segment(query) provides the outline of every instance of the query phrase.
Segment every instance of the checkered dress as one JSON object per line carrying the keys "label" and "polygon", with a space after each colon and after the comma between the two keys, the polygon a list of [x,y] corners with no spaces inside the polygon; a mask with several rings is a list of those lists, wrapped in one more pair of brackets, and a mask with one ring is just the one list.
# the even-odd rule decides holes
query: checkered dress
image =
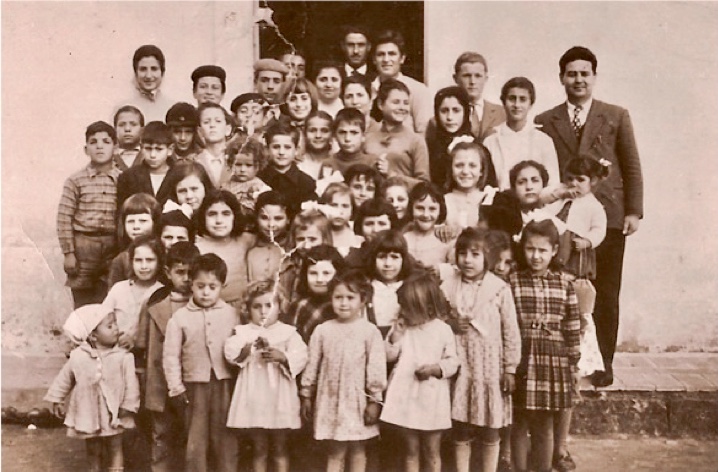
{"label": "checkered dress", "polygon": [[511,274],[510,280],[518,316],[522,340],[522,357],[517,372],[517,387],[514,397],[515,407],[530,410],[554,411],[572,407],[572,382],[571,371],[576,368],[580,355],[580,320],[576,294],[570,282],[559,272],[549,271],[543,276],[535,276],[529,270]]}

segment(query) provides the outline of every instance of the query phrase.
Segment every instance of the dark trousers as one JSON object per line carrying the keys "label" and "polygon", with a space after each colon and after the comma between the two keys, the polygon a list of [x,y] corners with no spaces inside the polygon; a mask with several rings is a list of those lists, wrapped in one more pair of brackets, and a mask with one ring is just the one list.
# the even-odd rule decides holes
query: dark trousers
{"label": "dark trousers", "polygon": [[612,364],[616,348],[619,320],[619,298],[621,285],[623,261],[625,248],[625,237],[620,229],[609,228],[603,242],[596,249],[597,274],[594,284],[596,289],[596,302],[593,316],[596,327],[597,339],[606,370],[612,373]]}

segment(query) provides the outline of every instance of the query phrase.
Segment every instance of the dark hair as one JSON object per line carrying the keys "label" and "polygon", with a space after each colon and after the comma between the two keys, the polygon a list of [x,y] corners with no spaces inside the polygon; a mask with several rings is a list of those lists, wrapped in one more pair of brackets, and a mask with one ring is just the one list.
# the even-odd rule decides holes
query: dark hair
{"label": "dark hair", "polygon": [[[437,131],[441,131],[448,135],[448,134],[441,124],[439,116],[440,107],[445,99],[452,97],[458,99],[457,100],[464,110],[464,119],[457,132],[452,134],[451,137],[464,134],[470,134],[471,128],[470,122],[471,108],[471,101],[467,92],[459,86],[452,86],[443,88],[437,92],[434,98],[434,116],[437,127]],[[448,147],[450,140],[446,144]]]}
{"label": "dark hair", "polygon": [[191,265],[189,274],[191,279],[194,281],[201,272],[210,273],[216,276],[220,283],[225,284],[228,270],[227,265],[223,259],[214,253],[208,253],[196,257]]}
{"label": "dark hair", "polygon": [[267,100],[265,100],[260,93],[246,93],[239,95],[232,100],[230,107],[231,112],[236,114],[241,106],[246,103],[251,102],[255,102],[261,105],[265,104]]}
{"label": "dark hair", "polygon": [[234,219],[232,229],[230,233],[230,237],[235,237],[239,235],[245,226],[245,222],[241,212],[240,204],[237,200],[236,196],[227,190],[211,190],[205,197],[197,213],[197,217],[198,235],[205,236],[209,235],[206,224],[206,213],[211,206],[216,203],[223,203],[227,205],[233,213]]}
{"label": "dark hair", "polygon": [[179,210],[174,210],[166,213],[162,213],[156,224],[156,234],[161,240],[162,233],[165,227],[182,227],[187,229],[189,242],[194,244],[196,231],[192,220]]}
{"label": "dark hair", "polygon": [[609,174],[609,166],[602,164],[594,158],[582,156],[583,157],[575,157],[568,162],[564,170],[564,176],[572,175],[577,176],[587,176],[591,178],[605,179]]}
{"label": "dark hair", "polygon": [[[489,178],[491,166],[491,155],[489,150],[484,145],[474,141],[475,142],[461,142],[455,145],[449,154],[450,160],[448,164],[449,172],[452,172],[454,158],[459,151],[466,150],[471,150],[476,152],[480,157],[481,174],[477,183],[477,188],[482,189],[485,187]],[[448,190],[452,190],[455,186],[455,182],[453,176],[447,181]]]}
{"label": "dark hair", "polygon": [[410,275],[413,266],[412,262],[412,258],[409,253],[408,245],[401,231],[392,229],[379,232],[371,242],[369,257],[367,275],[373,279],[378,279],[379,275],[376,266],[376,260],[379,254],[397,253],[401,255],[402,259],[402,266],[398,276],[401,281]]}
{"label": "dark hair", "polygon": [[365,176],[369,180],[373,181],[377,190],[379,189],[383,181],[383,178],[376,168],[365,164],[354,164],[347,169],[344,173],[344,181],[348,186],[355,177]]}
{"label": "dark hair", "polygon": [[308,125],[309,120],[315,118],[320,118],[330,123],[330,128],[333,121],[333,120],[331,116],[326,112],[322,110],[313,110],[307,117],[305,121]]}
{"label": "dark hair", "polygon": [[141,144],[147,144],[170,145],[174,144],[174,139],[171,128],[163,122],[159,121],[151,121],[143,128],[141,136]]}
{"label": "dark hair", "polygon": [[160,217],[162,209],[160,205],[154,197],[146,193],[136,193],[127,198],[122,205],[118,217],[117,232],[118,230],[118,241],[124,245],[130,242],[125,232],[125,220],[128,215],[133,215],[149,213],[153,222],[153,229],[152,233],[156,235],[156,224]]}
{"label": "dark hair", "polygon": [[376,101],[377,105],[380,103],[384,103],[388,97],[391,91],[396,90],[404,92],[410,96],[411,94],[409,89],[404,83],[399,81],[395,79],[387,79],[381,83],[377,93]]}
{"label": "dark hair", "polygon": [[291,81],[291,86],[287,87],[284,92],[285,100],[280,106],[281,113],[286,116],[290,116],[288,104],[290,95],[295,94],[305,93],[309,94],[311,105],[311,113],[316,111],[318,106],[318,99],[315,88],[312,85],[310,81],[304,78],[296,78]]}
{"label": "dark hair", "polygon": [[374,198],[362,203],[355,212],[354,219],[354,231],[356,235],[361,235],[364,221],[366,218],[379,217],[386,214],[389,218],[391,228],[396,228],[398,221],[396,213],[392,205],[382,198]]}
{"label": "dark hair", "polygon": [[[132,241],[128,249],[130,266],[132,266],[132,262],[137,248],[145,246],[151,249],[157,257],[157,266],[155,276],[158,277],[160,273],[160,270],[164,263],[164,247],[160,241],[152,234],[141,236]],[[134,280],[136,276],[134,269],[130,269],[130,279]]]}
{"label": "dark hair", "polygon": [[332,294],[338,285],[345,285],[351,292],[359,294],[362,302],[367,304],[373,297],[373,288],[363,271],[356,269],[352,269],[342,272],[338,272],[330,282],[328,286],[328,293]]}
{"label": "dark hair", "polygon": [[574,46],[565,52],[561,57],[559,61],[560,75],[564,75],[567,64],[577,60],[584,60],[590,62],[592,66],[592,70],[594,74],[597,72],[597,59],[593,52],[584,47],[578,46]]}
{"label": "dark hair", "polygon": [[114,116],[113,121],[114,126],[117,127],[118,118],[121,113],[135,113],[139,118],[140,126],[145,126],[145,120],[144,116],[140,110],[136,107],[131,105],[124,105],[117,110]]}
{"label": "dark hair", "polygon": [[344,123],[359,126],[363,134],[366,130],[366,122],[364,114],[360,110],[353,108],[342,108],[337,114],[332,124],[332,132],[335,133],[341,123]]}
{"label": "dark hair", "polygon": [[297,289],[297,294],[303,297],[311,296],[310,291],[307,281],[307,274],[310,267],[321,261],[329,261],[335,269],[338,274],[346,269],[346,263],[344,259],[335,247],[325,244],[311,248],[303,255],[298,280]]}
{"label": "dark hair", "polygon": [[437,318],[444,316],[450,312],[450,307],[435,278],[427,274],[420,274],[408,277],[397,291],[397,296],[398,302],[401,308],[400,317],[406,321],[408,326],[418,326]]}
{"label": "dark hair", "polygon": [[468,250],[477,245],[484,255],[484,270],[488,270],[495,265],[498,259],[498,254],[492,251],[488,240],[489,236],[489,231],[484,229],[470,227],[463,230],[459,235],[455,244],[455,257],[458,262],[460,253]]}
{"label": "dark hair", "polygon": [[344,81],[343,79],[340,97],[343,99],[344,94],[346,89],[348,85],[353,84],[357,84],[362,86],[366,90],[369,97],[371,99],[372,92],[371,89],[371,83],[365,76],[357,75],[352,75],[347,77]]}
{"label": "dark hair", "polygon": [[165,259],[165,267],[170,269],[177,264],[185,264],[191,266],[193,262],[200,254],[199,250],[192,242],[186,241],[179,241],[170,247],[167,251]]}
{"label": "dark hair", "polygon": [[278,121],[269,127],[265,132],[265,139],[268,148],[270,146],[274,137],[280,135],[286,136],[290,136],[295,146],[298,146],[300,137],[299,132],[297,128],[292,126],[288,123],[282,121]]}
{"label": "dark hair", "polygon": [[519,173],[523,170],[527,168],[532,167],[538,170],[544,187],[548,184],[549,178],[548,172],[546,168],[540,163],[536,161],[532,160],[524,160],[515,165],[509,172],[510,189],[514,190],[516,185],[516,181]]}
{"label": "dark hair", "polygon": [[407,217],[408,221],[413,221],[414,217],[413,210],[413,206],[416,202],[421,201],[428,197],[435,201],[439,206],[439,213],[436,224],[441,224],[445,221],[447,213],[447,209],[443,193],[433,184],[426,182],[419,182],[414,186],[409,194],[409,205],[407,209]]}
{"label": "dark hair", "polygon": [[[558,246],[560,241],[558,230],[555,225],[551,220],[544,220],[542,221],[530,221],[523,229],[520,241],[520,257],[517,258],[517,262],[524,268],[529,268],[525,258],[524,246],[530,236],[537,236],[546,237],[554,248]],[[549,265],[549,269],[558,270],[562,267],[555,255]]]}
{"label": "dark hair", "polygon": [[103,121],[97,121],[92,123],[86,128],[85,135],[85,142],[87,143],[92,136],[98,133],[105,132],[107,133],[114,143],[117,143],[117,136],[114,127]]}
{"label": "dark hair", "polygon": [[377,35],[374,41],[374,45],[375,49],[380,45],[384,44],[391,43],[395,44],[398,48],[401,55],[405,55],[405,41],[403,35],[397,31],[393,30],[385,30]]}
{"label": "dark hair", "polygon": [[265,206],[272,205],[279,206],[283,208],[288,212],[288,203],[284,194],[279,192],[275,190],[271,190],[262,193],[259,195],[255,204],[255,215],[259,215],[260,210]]}
{"label": "dark hair", "polygon": [[454,70],[455,74],[458,74],[462,65],[465,63],[481,63],[484,67],[486,73],[488,73],[488,67],[487,62],[483,56],[476,52],[468,51],[459,55],[455,62],[454,66]]}
{"label": "dark hair", "polygon": [[513,250],[511,237],[506,231],[495,229],[489,229],[486,239],[490,251],[496,255],[497,263],[501,252],[508,250]]}
{"label": "dark hair", "polygon": [[136,74],[138,68],[138,64],[143,58],[148,57],[155,57],[159,63],[162,76],[165,72],[165,57],[163,53],[157,46],[153,45],[143,45],[138,48],[134,53],[132,61],[133,63],[133,69]]}
{"label": "dark hair", "polygon": [[530,96],[530,102],[532,105],[535,103],[536,97],[535,88],[532,82],[528,79],[524,77],[514,77],[510,79],[502,86],[500,98],[501,102],[505,104],[506,99],[511,88],[520,88],[528,91]]}
{"label": "dark hair", "polygon": [[338,73],[341,81],[343,82],[345,78],[345,73],[344,68],[340,62],[334,61],[326,61],[318,61],[314,63],[312,69],[312,73],[310,77],[312,83],[315,83],[318,76],[322,70],[327,69],[335,69]]}
{"label": "dark hair", "polygon": [[174,165],[169,171],[166,178],[171,191],[170,198],[177,202],[176,187],[181,181],[193,175],[197,177],[203,185],[205,189],[205,194],[212,190],[214,187],[208,174],[203,166],[196,162],[182,162]]}
{"label": "dark hair", "polygon": [[367,43],[370,44],[370,38],[366,28],[358,25],[346,25],[341,28],[342,39],[341,40],[343,43],[346,39],[346,36],[350,34],[361,34],[367,39]]}

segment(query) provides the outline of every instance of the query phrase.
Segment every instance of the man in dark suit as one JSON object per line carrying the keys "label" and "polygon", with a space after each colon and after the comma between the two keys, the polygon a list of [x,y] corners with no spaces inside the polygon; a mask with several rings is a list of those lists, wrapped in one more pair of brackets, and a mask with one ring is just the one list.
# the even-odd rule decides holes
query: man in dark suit
{"label": "man in dark suit", "polygon": [[619,299],[625,243],[625,238],[637,231],[643,212],[643,187],[641,167],[638,152],[628,111],[620,107],[592,99],[592,92],[596,79],[597,59],[591,51],[583,47],[572,47],[559,60],[560,71],[559,78],[566,91],[567,101],[537,116],[535,122],[554,140],[561,172],[572,158],[580,156],[590,157],[610,165],[609,177],[599,183],[594,193],[606,210],[608,227],[605,240],[596,248],[597,272],[595,283],[597,297],[594,315],[598,341],[606,370],[597,372],[592,377],[595,386],[607,386],[613,382],[612,364],[616,346],[619,320]]}
{"label": "man in dark suit", "polygon": [[344,56],[344,70],[347,77],[358,75],[370,82],[374,80],[377,74],[372,64],[368,61],[372,46],[367,33],[364,29],[356,26],[348,26],[343,29],[343,35],[340,44],[340,48]]}

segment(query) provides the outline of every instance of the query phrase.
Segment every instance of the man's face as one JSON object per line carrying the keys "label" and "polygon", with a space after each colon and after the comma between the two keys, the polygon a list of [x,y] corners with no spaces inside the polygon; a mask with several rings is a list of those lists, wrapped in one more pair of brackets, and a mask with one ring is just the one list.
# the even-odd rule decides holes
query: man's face
{"label": "man's face", "polygon": [[576,60],[567,64],[563,74],[559,77],[565,89],[568,99],[573,103],[583,103],[591,98],[593,89],[596,79],[596,75],[593,71],[591,62],[583,60]]}
{"label": "man's face", "polygon": [[284,80],[282,73],[274,71],[264,70],[266,71],[259,71],[255,83],[256,92],[262,95],[269,103],[277,103],[280,97]]}
{"label": "man's face", "polygon": [[401,67],[405,60],[405,55],[400,52],[398,45],[391,43],[385,43],[377,46],[374,55],[374,62],[381,77],[386,78],[395,78],[401,71]]}
{"label": "man's face", "polygon": [[224,96],[221,80],[217,77],[211,76],[207,76],[199,78],[195,87],[193,94],[199,105],[206,103],[213,103],[220,104]]}
{"label": "man's face", "polygon": [[351,33],[346,35],[341,44],[341,47],[345,55],[346,62],[354,68],[362,67],[367,61],[368,54],[370,50],[370,44],[365,36],[360,33]]}
{"label": "man's face", "polygon": [[141,59],[138,63],[135,75],[138,86],[143,90],[149,92],[153,91],[159,88],[162,82],[163,74],[158,59],[153,56],[148,56]]}
{"label": "man's face", "polygon": [[454,79],[457,85],[466,91],[469,95],[473,102],[480,100],[482,96],[484,87],[488,78],[487,70],[481,62],[466,62],[460,65],[459,72],[454,75]]}
{"label": "man's face", "polygon": [[289,77],[301,78],[305,78],[306,70],[306,61],[302,56],[298,55],[289,54],[285,54],[281,57],[281,61],[289,70]]}

